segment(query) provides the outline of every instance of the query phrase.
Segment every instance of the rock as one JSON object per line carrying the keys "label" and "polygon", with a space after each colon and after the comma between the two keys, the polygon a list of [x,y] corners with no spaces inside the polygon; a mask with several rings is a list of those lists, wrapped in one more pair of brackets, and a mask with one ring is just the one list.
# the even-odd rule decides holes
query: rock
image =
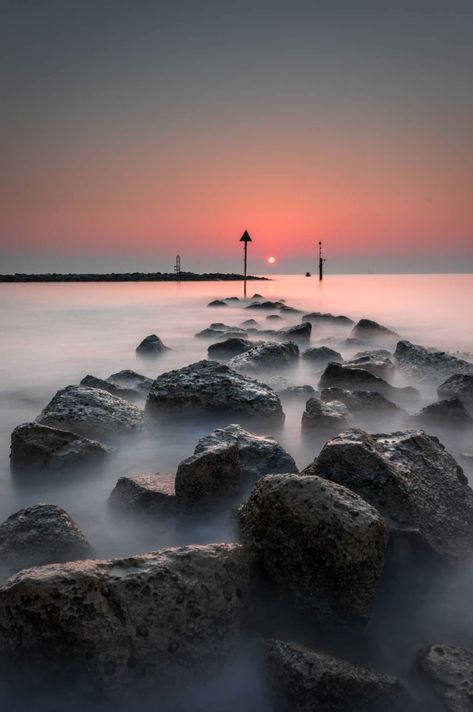
{"label": "rock", "polygon": [[184,460],[179,464],[176,475],[175,484],[176,497],[178,504],[187,505],[194,505],[204,501],[206,505],[214,503],[219,503],[238,494],[242,480],[238,445],[235,443],[217,445],[200,451]]}
{"label": "rock", "polygon": [[106,381],[122,389],[134,392],[138,395],[147,395],[152,384],[153,379],[144,376],[132,370],[126,369],[109,376]]}
{"label": "rock", "polygon": [[104,390],[118,397],[127,398],[133,398],[137,395],[134,391],[121,388],[112,383],[94,376],[92,375],[87,375],[80,381],[80,385]]}
{"label": "rock", "polygon": [[57,471],[98,463],[111,451],[98,442],[61,429],[50,427],[33,422],[17,426],[12,432],[10,458],[12,468],[16,471],[33,470],[44,470]]}
{"label": "rock", "polygon": [[238,302],[241,300],[238,297],[234,296],[232,297],[226,297],[225,300],[227,302]]}
{"label": "rock", "polygon": [[439,386],[437,390],[438,394],[441,398],[449,398],[456,397],[463,403],[465,407],[471,411],[473,411],[473,374],[464,373],[460,373],[451,376]]}
{"label": "rock", "polygon": [[92,548],[80,530],[70,517],[65,510],[55,505],[49,504],[37,504],[23,509],[13,514],[0,525],[0,565],[10,573],[28,567],[88,558],[93,555]]}
{"label": "rock", "polygon": [[252,348],[252,344],[246,340],[241,338],[229,338],[222,342],[218,342],[209,346],[208,349],[208,354],[209,358],[222,359],[227,359],[245,352]]}
{"label": "rock", "polygon": [[303,313],[302,310],[298,309],[294,307],[288,306],[281,306],[280,309],[281,313]]}
{"label": "rock", "polygon": [[390,337],[397,336],[396,332],[372,320],[363,318],[356,323],[351,332],[352,337],[363,339],[381,337]]}
{"label": "rock", "polygon": [[351,319],[345,316],[341,315],[336,316],[329,313],[313,312],[312,313],[304,314],[302,318],[303,321],[308,321],[317,323],[334,325],[347,326],[353,325],[355,322]]}
{"label": "rock", "polygon": [[459,454],[461,458],[467,465],[473,466],[473,453],[463,452]]}
{"label": "rock", "polygon": [[217,299],[212,301],[206,306],[211,307],[227,307],[228,305],[225,301]]}
{"label": "rock", "polygon": [[270,692],[275,701],[275,708],[282,712],[405,712],[411,702],[409,694],[400,681],[389,675],[377,673],[323,653],[316,652],[298,644],[272,640],[266,643],[267,668]]}
{"label": "rock", "polygon": [[114,509],[123,512],[164,516],[174,514],[176,510],[175,485],[175,476],[167,474],[156,473],[154,474],[145,474],[134,476],[124,476],[119,478],[109,497],[109,505]]}
{"label": "rock", "polygon": [[37,417],[36,422],[58,428],[65,428],[81,435],[93,435],[97,437],[111,437],[121,433],[137,431],[143,429],[143,411],[136,406],[103,390],[83,386],[71,385],[58,391],[50,402]]}
{"label": "rock", "polygon": [[289,400],[302,398],[306,400],[311,397],[318,397],[318,392],[310,385],[301,385],[299,386],[290,386],[285,388],[278,393],[281,399],[285,399]]}
{"label": "rock", "polygon": [[471,712],[473,696],[473,651],[453,645],[436,644],[419,651],[418,658],[418,667],[432,684],[433,689],[447,712]]}
{"label": "rock", "polygon": [[312,326],[310,322],[304,322],[290,327],[279,329],[277,333],[279,337],[283,337],[284,339],[295,340],[309,340],[311,335]]}
{"label": "rock", "polygon": [[415,423],[422,423],[428,426],[437,426],[458,428],[461,427],[471,427],[473,424],[473,419],[461,401],[458,398],[454,397],[449,399],[436,402],[425,407],[417,414],[410,418]]}
{"label": "rock", "polygon": [[275,309],[279,309],[285,306],[282,301],[256,301],[258,302],[253,302],[248,305],[245,309],[260,309],[264,310]]}
{"label": "rock", "polygon": [[445,352],[426,348],[404,340],[398,342],[394,355],[397,362],[400,367],[411,376],[421,380],[429,380],[439,384],[454,375],[461,374],[466,374],[473,375],[473,364]]}
{"label": "rock", "polygon": [[264,297],[260,294],[255,292],[251,298],[252,300],[255,299],[264,299]]}
{"label": "rock", "polygon": [[227,338],[248,338],[246,331],[243,330],[236,327],[234,328],[229,327],[225,330],[212,328],[208,327],[195,334],[195,337],[202,338],[222,338],[223,335]]}
{"label": "rock", "polygon": [[437,439],[420,431],[403,431],[386,434],[371,435],[359,429],[353,429],[339,435],[325,444],[315,462],[315,471],[320,476],[349,488],[375,507],[386,517],[392,533],[411,533],[439,561],[453,562],[467,559],[473,553],[473,494],[461,469]]}
{"label": "rock", "polygon": [[367,352],[355,355],[352,359],[345,362],[345,367],[362,368],[377,376],[387,379],[391,378],[394,374],[395,368],[394,364],[389,355],[387,356],[383,354],[384,350],[377,350],[379,351]]}
{"label": "rock", "polygon": [[334,387],[322,389],[321,396],[321,400],[326,402],[337,401],[344,403],[350,412],[354,414],[365,413],[374,417],[393,415],[408,415],[405,411],[379,393],[372,391],[351,391]]}
{"label": "rock", "polygon": [[303,430],[311,430],[316,429],[325,431],[338,432],[349,426],[351,419],[350,414],[345,404],[336,400],[329,402],[323,402],[316,398],[310,398],[307,402],[302,417],[301,425]]}
{"label": "rock", "polygon": [[246,430],[237,424],[231,424],[224,428],[217,428],[208,435],[200,439],[195,449],[195,454],[202,453],[213,447],[237,444],[242,476],[249,480],[255,480],[264,474],[275,473],[299,472],[294,460],[288,452],[272,437],[253,433]]}
{"label": "rock", "polygon": [[188,417],[197,413],[211,413],[224,415],[237,414],[249,418],[261,418],[273,422],[283,422],[284,416],[279,398],[267,385],[238,373],[227,366],[214,361],[203,360],[180,369],[161,374],[154,382],[146,402],[146,414],[166,416],[171,415]]}
{"label": "rock", "polygon": [[184,683],[186,671],[192,669],[194,674],[205,666],[222,660],[235,646],[248,606],[248,556],[239,544],[210,544],[167,549],[138,556],[107,561],[93,560],[53,565],[25,570],[10,579],[0,590],[0,650],[14,668],[55,680],[59,674],[94,687],[115,689],[133,684],[134,695],[139,684],[148,681],[158,685],[172,679]]}
{"label": "rock", "polygon": [[141,355],[157,355],[169,350],[163,343],[161,339],[157,335],[153,334],[144,338],[140,343],[136,349],[136,352]]}
{"label": "rock", "polygon": [[267,316],[266,315],[266,320],[281,320],[283,319],[280,315],[276,314],[272,314]]}
{"label": "rock", "polygon": [[406,400],[416,399],[418,396],[418,391],[411,387],[407,387],[401,388],[392,386],[383,379],[362,368],[355,368],[331,362],[327,365],[319,381],[319,388],[321,389],[334,387],[351,390],[365,390],[374,391],[391,398],[400,398]]}
{"label": "rock", "polygon": [[299,354],[299,350],[297,345],[293,342],[280,343],[268,341],[256,344],[244,352],[232,358],[229,363],[229,367],[239,371],[251,372],[263,369],[278,369],[293,365],[298,362]]}
{"label": "rock", "polygon": [[387,525],[377,511],[360,497],[343,487],[314,476],[286,475],[266,475],[257,482],[248,500],[239,510],[242,542],[254,556],[256,565],[283,600],[287,598],[300,609],[307,610],[321,624],[364,622],[368,619],[376,593],[388,537]]}
{"label": "rock", "polygon": [[260,325],[259,324],[255,319],[251,318],[249,319],[247,319],[242,322],[241,321],[240,327],[257,327]]}
{"label": "rock", "polygon": [[325,365],[330,362],[339,362],[343,361],[341,354],[333,349],[325,346],[319,347],[312,347],[305,350],[302,355],[302,358],[314,363],[318,366]]}

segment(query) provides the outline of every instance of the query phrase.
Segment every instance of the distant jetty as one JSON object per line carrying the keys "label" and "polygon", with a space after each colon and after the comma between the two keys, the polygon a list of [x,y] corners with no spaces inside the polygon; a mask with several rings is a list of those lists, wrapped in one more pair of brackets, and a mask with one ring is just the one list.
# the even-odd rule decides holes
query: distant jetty
{"label": "distant jetty", "polygon": [[[0,282],[18,282],[22,283],[29,282],[134,282],[201,281],[244,281],[244,275],[233,273],[207,273],[199,274],[190,272],[170,273],[163,273],[159,272],[153,273],[131,272],[133,273],[108,273],[98,274],[90,273],[78,274],[74,273],[64,274],[57,273],[37,274],[27,274],[17,273],[9,275],[0,275]],[[245,279],[267,281],[267,277],[250,276]]]}

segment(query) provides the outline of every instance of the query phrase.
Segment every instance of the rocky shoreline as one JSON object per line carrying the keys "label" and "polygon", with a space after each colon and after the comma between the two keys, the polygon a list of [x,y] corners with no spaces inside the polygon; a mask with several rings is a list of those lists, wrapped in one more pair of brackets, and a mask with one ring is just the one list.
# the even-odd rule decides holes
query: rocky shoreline
{"label": "rocky shoreline", "polygon": [[[105,273],[101,274],[89,273],[70,273],[66,274],[58,273],[30,274],[17,273],[0,275],[0,282],[10,283],[15,282],[23,283],[28,282],[139,282],[159,282],[202,281],[244,281],[244,276],[237,273],[203,273],[181,272],[181,274],[156,272],[152,273],[133,272],[131,273]],[[246,280],[253,281],[268,281],[267,277],[249,275]]]}

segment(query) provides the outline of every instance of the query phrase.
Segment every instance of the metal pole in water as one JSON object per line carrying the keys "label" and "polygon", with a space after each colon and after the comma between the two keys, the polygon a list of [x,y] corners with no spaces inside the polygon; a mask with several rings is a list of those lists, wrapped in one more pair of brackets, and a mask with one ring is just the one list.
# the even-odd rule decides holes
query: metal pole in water
{"label": "metal pole in water", "polygon": [[323,259],[322,254],[322,242],[320,241],[318,242],[319,250],[319,281],[322,281],[323,277],[323,264],[325,260]]}
{"label": "metal pole in water", "polygon": [[246,299],[247,291],[247,250],[248,242],[251,242],[252,240],[248,232],[247,233],[246,229],[239,241],[244,243],[244,296]]}

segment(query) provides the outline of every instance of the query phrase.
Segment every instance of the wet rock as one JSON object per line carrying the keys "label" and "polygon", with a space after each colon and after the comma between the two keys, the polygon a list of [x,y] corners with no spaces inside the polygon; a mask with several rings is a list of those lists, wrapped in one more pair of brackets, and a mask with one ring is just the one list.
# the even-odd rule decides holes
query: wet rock
{"label": "wet rock", "polygon": [[229,305],[225,302],[227,301],[217,299],[212,301],[206,306],[211,307],[226,307]]}
{"label": "wet rock", "polygon": [[266,301],[258,301],[250,303],[245,309],[259,309],[264,310],[275,309],[279,309],[285,306],[282,301]]}
{"label": "wet rock", "polygon": [[312,313],[304,314],[302,318],[303,321],[308,321],[323,324],[346,326],[354,325],[352,324],[356,323],[351,319],[345,316],[341,315],[333,315],[329,313],[313,312]]}
{"label": "wet rock", "polygon": [[293,386],[289,386],[278,392],[281,399],[291,400],[302,399],[306,400],[311,397],[318,397],[318,392],[311,385],[305,384],[307,385]]}
{"label": "wet rock", "polygon": [[137,431],[143,429],[143,411],[136,406],[122,399],[99,389],[82,386],[72,385],[58,391],[53,398],[36,419],[37,423],[58,428],[64,428],[85,436],[90,435],[107,438],[121,433]]}
{"label": "wet rock", "polygon": [[254,345],[243,353],[232,358],[229,363],[230,367],[238,371],[252,372],[264,369],[278,369],[293,365],[299,360],[299,350],[297,345],[292,342],[279,343],[268,341]]}
{"label": "wet rock", "polygon": [[434,644],[418,652],[418,667],[430,682],[436,694],[447,712],[470,712],[472,708],[473,694],[473,651],[453,645]]}
{"label": "wet rock", "polygon": [[80,385],[103,390],[123,398],[133,398],[137,395],[134,391],[122,388],[106,380],[91,375],[87,375],[80,381]]}
{"label": "wet rock", "polygon": [[438,394],[441,398],[449,398],[456,397],[463,403],[465,407],[471,411],[473,411],[473,374],[462,373],[453,375],[440,385],[437,390]]}
{"label": "wet rock", "polygon": [[327,365],[319,381],[319,388],[321,389],[334,387],[351,390],[365,390],[374,391],[386,396],[394,399],[413,400],[418,397],[418,391],[411,387],[407,387],[401,388],[392,386],[383,379],[371,373],[365,369],[357,367],[356,368],[331,362]]}
{"label": "wet rock", "polygon": [[54,679],[59,674],[90,685],[114,689],[133,683],[133,692],[148,680],[163,684],[170,679],[178,679],[182,685],[187,671],[197,671],[224,658],[232,649],[239,636],[248,605],[248,556],[239,544],[210,544],[162,550],[144,555],[108,561],[92,560],[53,565],[25,570],[10,579],[0,590],[0,650],[15,669]]}
{"label": "wet rock", "polygon": [[248,431],[237,424],[231,424],[224,428],[217,428],[208,435],[200,439],[195,449],[195,454],[204,452],[211,448],[236,444],[238,448],[239,457],[242,476],[250,480],[254,480],[263,475],[271,473],[298,472],[296,464],[293,458],[274,438],[266,435],[259,435]]}
{"label": "wet rock", "polygon": [[173,415],[186,417],[200,413],[211,413],[224,415],[237,414],[247,418],[261,418],[266,421],[281,422],[285,419],[279,398],[274,391],[264,384],[238,373],[225,365],[214,361],[203,360],[180,369],[161,374],[154,382],[147,399],[145,411],[148,415],[161,416]]}
{"label": "wet rock", "polygon": [[362,352],[356,355],[348,361],[344,362],[346,367],[362,368],[377,376],[386,379],[390,379],[394,375],[395,367],[393,362],[389,354],[387,356],[385,350],[378,350],[371,352]]}
{"label": "wet rock", "polygon": [[345,404],[336,400],[329,402],[324,402],[316,398],[311,398],[307,401],[305,410],[302,415],[301,425],[303,430],[311,430],[315,429],[332,432],[339,432],[345,428],[348,427],[352,418]]}
{"label": "wet rock", "polygon": [[298,644],[273,640],[266,643],[266,656],[270,693],[274,700],[276,709],[281,712],[405,712],[411,702],[410,695],[400,681],[390,675],[377,673],[323,653],[316,652]]}
{"label": "wet rock", "polygon": [[166,347],[160,338],[155,334],[151,334],[143,339],[137,347],[136,352],[141,355],[147,355],[152,356],[160,354],[168,350],[168,347]]}
{"label": "wet rock", "polygon": [[424,407],[419,413],[411,417],[412,422],[417,423],[421,423],[427,426],[435,426],[459,428],[464,427],[471,427],[473,424],[473,419],[461,401],[454,396],[453,398],[442,400]]}
{"label": "wet rock", "polygon": [[155,515],[159,516],[172,514],[176,512],[175,483],[175,476],[167,474],[157,473],[153,474],[145,474],[134,476],[124,476],[119,478],[109,498],[109,505],[115,510],[132,513]]}
{"label": "wet rock", "polygon": [[88,465],[97,464],[111,451],[98,442],[80,436],[71,432],[35,423],[26,423],[16,427],[11,436],[11,444],[10,459],[12,468],[16,471],[33,470],[42,470],[57,471]]}
{"label": "wet rock", "polygon": [[394,403],[390,401],[381,394],[374,391],[351,391],[340,388],[332,387],[321,390],[321,399],[326,402],[334,401],[335,400],[344,403],[350,412],[354,414],[367,414],[376,417],[394,415],[403,415],[408,416],[406,412]]}
{"label": "wet rock", "polygon": [[203,501],[207,504],[218,503],[237,494],[241,486],[242,477],[238,446],[236,442],[228,444],[222,444],[201,450],[180,463],[177,470],[175,482],[176,499],[179,505],[194,505]]}
{"label": "wet rock", "polygon": [[429,380],[439,384],[454,375],[461,374],[466,374],[473,375],[473,364],[445,352],[423,347],[405,340],[398,342],[395,351],[394,356],[399,366],[407,373],[411,376],[421,380]]}
{"label": "wet rock", "polygon": [[256,565],[282,599],[287,599],[298,608],[309,611],[321,625],[329,625],[340,622],[357,623],[365,621],[369,617],[376,593],[388,537],[386,524],[377,511],[360,497],[343,487],[314,476],[286,475],[267,475],[257,482],[248,500],[239,510],[241,534],[244,544],[254,556]]}
{"label": "wet rock", "polygon": [[304,322],[287,328],[279,329],[277,333],[279,337],[281,337],[285,339],[305,341],[310,339],[311,334],[312,326],[310,322]]}
{"label": "wet rock", "polygon": [[252,344],[246,340],[241,338],[229,338],[222,342],[218,342],[209,346],[208,349],[208,355],[210,359],[228,359],[245,352],[252,348]]}
{"label": "wet rock", "polygon": [[372,320],[363,318],[358,321],[351,331],[351,336],[363,340],[369,338],[390,337],[397,336],[396,332]]}
{"label": "wet rock", "polygon": [[144,376],[132,370],[125,369],[109,376],[106,381],[122,389],[134,392],[138,395],[147,395],[152,384],[153,379]]}
{"label": "wet rock", "polygon": [[339,362],[343,361],[342,355],[338,352],[326,346],[319,347],[312,347],[305,350],[302,355],[302,358],[316,364],[318,366],[324,366],[330,362]]}
{"label": "wet rock", "polygon": [[453,562],[467,559],[473,552],[473,492],[468,485],[462,470],[437,439],[421,431],[402,431],[385,434],[370,435],[360,429],[353,429],[339,435],[325,444],[315,462],[315,470],[318,475],[345,486],[354,491],[375,507],[386,517],[393,535],[404,532],[408,535],[412,533],[414,545],[418,540],[438,561]]}
{"label": "wet rock", "polygon": [[93,555],[92,548],[80,530],[70,517],[65,510],[55,505],[49,504],[37,504],[23,509],[13,514],[0,525],[0,567],[10,573],[28,567],[88,558]]}

